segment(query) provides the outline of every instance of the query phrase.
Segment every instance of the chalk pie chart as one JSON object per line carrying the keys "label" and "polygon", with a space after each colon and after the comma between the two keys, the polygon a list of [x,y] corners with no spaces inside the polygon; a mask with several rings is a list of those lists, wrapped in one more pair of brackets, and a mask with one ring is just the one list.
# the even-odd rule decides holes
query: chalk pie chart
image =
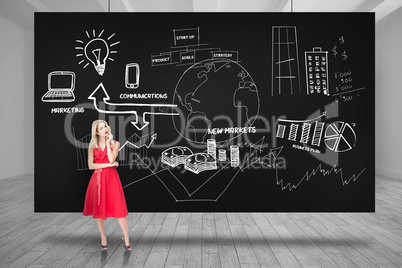
{"label": "chalk pie chart", "polygon": [[335,122],[328,125],[325,132],[324,141],[327,147],[331,150],[335,152],[345,152],[351,150],[355,146],[356,142],[356,136],[354,131],[350,124],[339,121]]}

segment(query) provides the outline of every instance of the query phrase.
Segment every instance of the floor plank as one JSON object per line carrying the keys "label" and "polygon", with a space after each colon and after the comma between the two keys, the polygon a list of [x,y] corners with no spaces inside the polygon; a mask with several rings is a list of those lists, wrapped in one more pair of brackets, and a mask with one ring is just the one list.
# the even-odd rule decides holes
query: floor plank
{"label": "floor plank", "polygon": [[166,219],[167,213],[155,213],[152,219],[149,223],[141,237],[135,247],[132,247],[132,251],[126,263],[127,266],[132,267],[143,267],[150,253],[154,243],[162,226],[165,219]]}
{"label": "floor plank", "polygon": [[168,254],[165,267],[183,267],[186,250],[186,246],[188,239],[189,233],[189,229],[191,214],[189,213],[181,213],[176,227]]}
{"label": "floor plank", "polygon": [[213,213],[204,213],[202,222],[203,226],[202,231],[202,267],[221,267],[220,265],[219,252],[218,248],[216,228],[215,219]]}
{"label": "floor plank", "polygon": [[217,235],[218,247],[221,265],[221,267],[228,268],[234,267],[232,268],[240,267],[240,265],[235,246],[232,236],[232,232],[231,232],[228,219],[225,213],[216,213],[215,216]]}
{"label": "floor plank", "polygon": [[197,268],[202,267],[202,238],[202,213],[192,213],[190,223],[189,230],[189,234],[187,242],[185,259],[184,262],[184,267]]}
{"label": "floor plank", "polygon": [[269,246],[266,242],[261,233],[253,217],[250,213],[241,213],[240,216],[245,230],[258,261],[259,265],[262,267],[280,267],[280,265],[274,254]]}
{"label": "floor plank", "polygon": [[164,267],[170,249],[174,234],[180,214],[178,213],[171,213],[167,215],[167,216],[155,241],[152,248],[144,266],[145,267]]}

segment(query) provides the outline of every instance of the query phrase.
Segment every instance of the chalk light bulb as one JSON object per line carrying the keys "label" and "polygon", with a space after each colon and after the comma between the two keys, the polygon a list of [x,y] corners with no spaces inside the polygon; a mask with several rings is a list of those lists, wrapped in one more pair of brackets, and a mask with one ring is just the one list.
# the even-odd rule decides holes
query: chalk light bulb
{"label": "chalk light bulb", "polygon": [[101,77],[104,73],[105,69],[106,61],[109,55],[109,49],[108,45],[103,39],[99,38],[96,38],[87,43],[86,47],[85,45],[84,51],[85,55],[88,60],[93,63],[95,69],[98,73]]}

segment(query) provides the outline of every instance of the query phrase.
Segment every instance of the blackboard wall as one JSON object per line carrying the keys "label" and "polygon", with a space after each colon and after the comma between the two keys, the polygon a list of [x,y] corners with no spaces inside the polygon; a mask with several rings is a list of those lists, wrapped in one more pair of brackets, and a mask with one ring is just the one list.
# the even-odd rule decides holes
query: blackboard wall
{"label": "blackboard wall", "polygon": [[[35,13],[35,212],[81,212],[83,207],[86,188],[93,171],[87,169],[87,151],[92,121],[103,118],[110,124],[114,137],[121,145],[118,170],[130,212],[163,211],[180,211],[343,212],[374,212],[374,14],[368,13],[103,13]],[[88,59],[84,52],[94,39],[105,45],[108,53],[102,76],[88,60],[100,51],[88,47]],[[69,97],[45,97],[46,93],[61,87],[74,89]]]}

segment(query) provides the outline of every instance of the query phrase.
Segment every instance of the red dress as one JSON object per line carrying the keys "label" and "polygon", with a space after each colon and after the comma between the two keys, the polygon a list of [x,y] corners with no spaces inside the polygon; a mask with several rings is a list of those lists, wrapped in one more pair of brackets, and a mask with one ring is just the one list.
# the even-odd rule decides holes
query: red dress
{"label": "red dress", "polygon": [[[86,216],[93,216],[93,218],[100,218],[105,219],[109,217],[118,218],[122,218],[128,215],[128,212],[124,194],[120,179],[117,172],[116,167],[110,167],[99,169],[95,169],[88,186],[86,194],[83,215]],[[96,164],[105,163],[109,163],[107,155],[107,147],[105,147],[103,151],[98,145],[98,149],[93,148],[94,162]]]}

